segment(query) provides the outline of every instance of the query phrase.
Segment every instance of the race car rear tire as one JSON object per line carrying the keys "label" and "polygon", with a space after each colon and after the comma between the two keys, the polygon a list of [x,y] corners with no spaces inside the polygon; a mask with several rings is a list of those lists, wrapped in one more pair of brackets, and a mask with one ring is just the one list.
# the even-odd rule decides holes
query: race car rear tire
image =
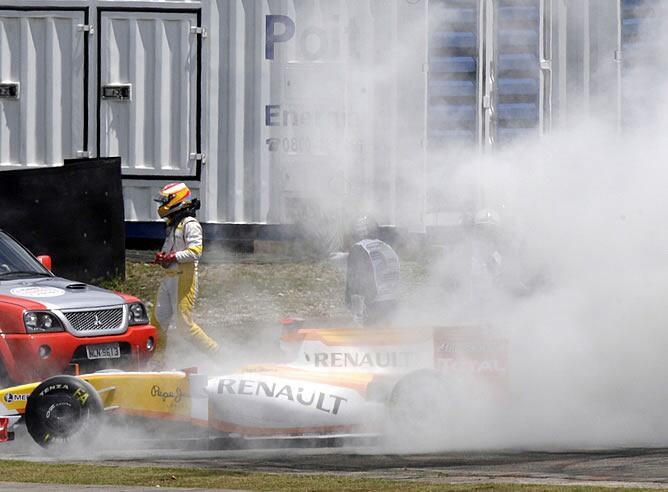
{"label": "race car rear tire", "polygon": [[396,383],[390,394],[388,402],[389,423],[392,427],[391,433],[401,438],[407,437],[422,440],[438,434],[443,425],[449,424],[448,405],[449,395],[447,389],[447,385],[440,374],[431,370],[419,370],[408,374]]}
{"label": "race car rear tire", "polygon": [[74,441],[78,444],[84,444],[91,441],[97,431],[97,424],[102,414],[104,407],[100,396],[91,384],[73,376],[56,376],[46,380],[36,387],[28,398],[25,415],[25,422],[27,430],[36,443],[45,448],[65,442]]}

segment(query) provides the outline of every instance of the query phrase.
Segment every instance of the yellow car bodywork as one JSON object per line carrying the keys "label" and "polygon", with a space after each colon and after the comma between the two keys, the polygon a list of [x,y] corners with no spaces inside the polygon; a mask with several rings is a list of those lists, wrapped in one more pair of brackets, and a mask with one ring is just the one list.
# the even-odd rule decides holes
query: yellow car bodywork
{"label": "yellow car bodywork", "polygon": [[[92,385],[100,395],[105,408],[119,414],[157,419],[184,421],[191,421],[191,404],[190,379],[187,373],[179,371],[173,372],[150,372],[142,373],[120,372],[99,373],[77,376]],[[33,383],[0,390],[0,402],[9,413],[24,414],[28,397],[40,383]]]}

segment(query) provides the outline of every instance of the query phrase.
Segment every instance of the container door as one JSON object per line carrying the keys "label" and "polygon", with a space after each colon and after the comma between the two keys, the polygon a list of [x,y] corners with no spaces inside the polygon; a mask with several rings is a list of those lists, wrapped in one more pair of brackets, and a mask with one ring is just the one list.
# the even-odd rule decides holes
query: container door
{"label": "container door", "polygon": [[188,12],[124,11],[100,9],[99,62],[99,116],[98,141],[100,156],[121,156],[124,177],[163,178],[198,178],[201,161],[199,128],[200,66],[201,33],[197,11]]}
{"label": "container door", "polygon": [[85,10],[79,9],[51,11],[45,10],[12,10],[8,8],[0,8],[0,168],[15,168],[31,166],[46,166],[62,164],[64,159],[77,157],[77,152],[86,150],[84,138],[85,128],[84,102],[86,96],[85,75],[87,66],[84,52],[88,34],[85,24]]}

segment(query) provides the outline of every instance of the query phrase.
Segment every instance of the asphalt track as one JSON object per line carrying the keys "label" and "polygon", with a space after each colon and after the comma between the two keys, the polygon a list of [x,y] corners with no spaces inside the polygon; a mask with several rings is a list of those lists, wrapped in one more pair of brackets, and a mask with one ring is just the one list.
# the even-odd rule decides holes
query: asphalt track
{"label": "asphalt track", "polygon": [[[18,434],[17,441],[1,445],[0,459],[20,459],[43,462],[69,462],[132,466],[148,465],[186,467],[204,467],[229,471],[233,470],[304,474],[327,473],[398,480],[417,480],[432,483],[488,482],[569,485],[593,485],[627,487],[668,488],[668,448],[634,448],[611,450],[562,451],[489,451],[412,454],[407,455],[385,454],[377,446],[366,446],[339,448],[261,449],[247,450],[207,449],[203,444],[178,446],[173,442],[163,445],[158,442],[139,441],[134,443],[136,449],[130,450],[115,447],[99,450],[92,456],[89,451],[80,455],[70,452],[56,455],[47,453],[28,441],[27,436]],[[13,490],[0,483],[0,490]]]}

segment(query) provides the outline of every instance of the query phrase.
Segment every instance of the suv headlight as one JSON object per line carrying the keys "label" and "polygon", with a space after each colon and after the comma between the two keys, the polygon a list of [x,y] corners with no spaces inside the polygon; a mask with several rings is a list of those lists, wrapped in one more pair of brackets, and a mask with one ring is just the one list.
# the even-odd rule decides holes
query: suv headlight
{"label": "suv headlight", "polygon": [[27,333],[43,333],[60,332],[64,331],[64,327],[59,318],[50,312],[42,311],[28,311],[23,314],[25,328]]}
{"label": "suv headlight", "polygon": [[136,303],[129,304],[128,315],[128,325],[141,325],[148,324],[149,321],[146,309],[143,303],[139,302],[134,302]]}

